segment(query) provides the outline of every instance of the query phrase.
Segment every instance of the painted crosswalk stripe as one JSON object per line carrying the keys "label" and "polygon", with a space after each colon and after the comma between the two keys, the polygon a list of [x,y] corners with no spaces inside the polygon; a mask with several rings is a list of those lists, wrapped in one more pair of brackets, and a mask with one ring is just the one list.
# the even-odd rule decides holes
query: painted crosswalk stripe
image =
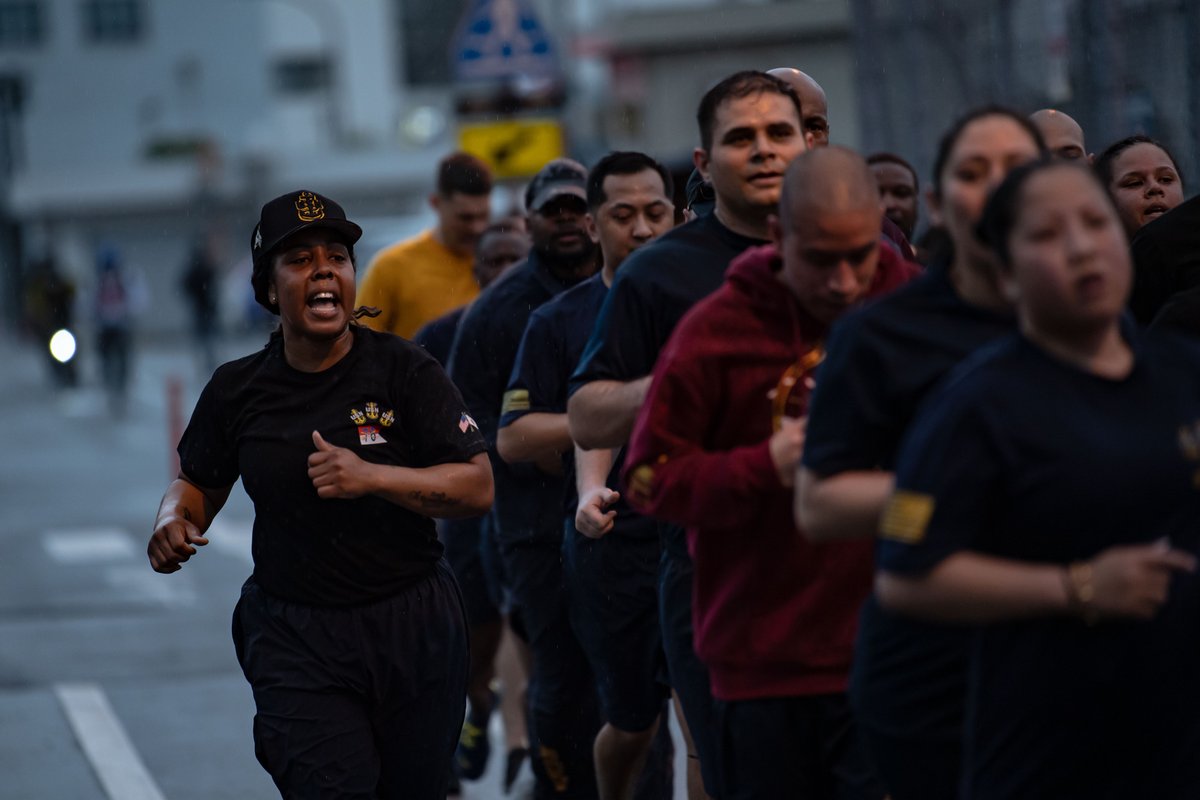
{"label": "painted crosswalk stripe", "polygon": [[43,546],[50,556],[61,563],[93,563],[104,561],[124,559],[137,554],[137,549],[128,533],[120,528],[110,527],[94,527],[88,528],[54,529],[45,532],[42,539]]}
{"label": "painted crosswalk stripe", "polygon": [[57,684],[55,692],[73,731],[100,783],[111,800],[166,800],[149,773],[100,687],[94,684]]}
{"label": "painted crosswalk stripe", "polygon": [[252,522],[247,520],[227,519],[218,515],[213,520],[205,534],[210,543],[208,546],[215,548],[227,554],[232,555],[248,563],[252,562],[251,542],[252,538]]}

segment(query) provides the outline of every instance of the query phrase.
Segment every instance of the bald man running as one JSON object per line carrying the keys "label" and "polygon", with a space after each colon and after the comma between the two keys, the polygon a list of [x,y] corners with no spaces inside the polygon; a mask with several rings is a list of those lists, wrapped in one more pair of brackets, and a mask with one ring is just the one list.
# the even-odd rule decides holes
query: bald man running
{"label": "bald man running", "polygon": [[798,156],[785,175],[780,217],[770,219],[771,245],[749,250],[732,263],[721,288],[683,318],[660,356],[630,444],[625,475],[631,503],[649,515],[684,525],[695,562],[694,608],[696,652],[708,668],[717,708],[720,798],[832,797],[877,800],[884,795],[860,750],[845,695],[859,608],[872,581],[872,546],[859,542],[812,545],[797,531],[792,518],[792,482],[803,444],[808,395],[827,329],[835,319],[867,297],[890,291],[913,274],[910,267],[880,242],[881,217],[875,180],[863,159],[849,150],[832,146]]}
{"label": "bald man running", "polygon": [[[780,79],[791,86],[801,101],[802,115],[802,127],[810,147],[820,148],[829,146],[830,127],[828,121],[828,111],[826,95],[823,89],[813,78],[797,68],[782,67],[768,70],[768,74]],[[906,233],[890,217],[883,220],[883,234],[887,241],[906,260],[916,263],[917,254]]]}
{"label": "bald man running", "polygon": [[802,113],[802,125],[804,132],[812,137],[809,143],[811,147],[824,147],[829,145],[829,130],[827,101],[824,89],[810,76],[798,69],[789,67],[769,69],[767,73],[782,80],[791,85],[801,101]]}
{"label": "bald man running", "polygon": [[1042,135],[1049,152],[1059,159],[1089,163],[1093,160],[1093,155],[1088,153],[1082,128],[1075,120],[1064,112],[1053,109],[1042,109],[1031,114],[1029,118]]}

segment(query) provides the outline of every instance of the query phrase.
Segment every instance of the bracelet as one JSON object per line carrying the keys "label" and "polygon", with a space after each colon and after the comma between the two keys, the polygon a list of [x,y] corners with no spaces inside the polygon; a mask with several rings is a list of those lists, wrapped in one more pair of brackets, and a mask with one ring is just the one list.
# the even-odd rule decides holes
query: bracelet
{"label": "bracelet", "polygon": [[1094,604],[1095,592],[1093,570],[1091,562],[1075,562],[1068,565],[1063,572],[1064,585],[1068,600],[1068,607],[1082,618],[1087,625],[1095,625],[1099,618],[1099,614]]}

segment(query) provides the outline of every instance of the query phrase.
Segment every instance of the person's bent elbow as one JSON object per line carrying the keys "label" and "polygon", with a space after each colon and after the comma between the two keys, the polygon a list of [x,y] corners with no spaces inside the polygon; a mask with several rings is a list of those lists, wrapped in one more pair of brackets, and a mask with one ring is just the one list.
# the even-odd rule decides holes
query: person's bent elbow
{"label": "person's bent elbow", "polygon": [[591,410],[588,403],[590,391],[589,386],[585,386],[569,398],[567,407],[568,427],[571,438],[580,449],[587,451],[600,449],[604,446],[599,443],[602,437],[596,436],[595,426],[590,416]]}
{"label": "person's bent elbow", "polygon": [[877,534],[883,510],[893,489],[894,480],[892,473],[876,470],[854,470],[824,476],[801,466],[797,477],[794,504],[794,515],[797,526],[811,542],[869,538]]}
{"label": "person's bent elbow", "polygon": [[480,516],[487,513],[492,506],[494,498],[494,480],[490,462],[486,453],[482,453],[473,457],[468,465],[471,469],[469,481],[469,487],[463,499],[463,516]]}
{"label": "person's bent elbow", "polygon": [[836,525],[832,524],[828,514],[822,513],[820,487],[821,477],[801,466],[797,471],[796,488],[794,495],[794,520],[798,530],[810,543],[821,543],[833,540],[838,538]]}
{"label": "person's bent elbow", "polygon": [[528,460],[528,456],[521,448],[524,438],[510,426],[503,426],[497,431],[496,446],[497,452],[501,459],[507,463],[512,464]]}
{"label": "person's bent elbow", "polygon": [[469,462],[453,465],[453,476],[440,484],[445,488],[433,493],[413,492],[408,495],[421,501],[419,506],[408,506],[425,515],[440,519],[477,517],[490,511],[494,497],[494,483],[490,460],[485,452],[472,457]]}
{"label": "person's bent elbow", "polygon": [[621,447],[626,443],[632,430],[638,407],[626,408],[619,397],[621,392],[636,384],[636,390],[644,394],[644,387],[648,385],[648,378],[627,384],[615,381],[596,381],[583,386],[569,398],[567,410],[569,434],[574,443],[584,450],[591,450]]}
{"label": "person's bent elbow", "polygon": [[884,610],[896,614],[907,616],[921,616],[925,606],[921,580],[884,571],[876,573],[874,588],[877,601]]}

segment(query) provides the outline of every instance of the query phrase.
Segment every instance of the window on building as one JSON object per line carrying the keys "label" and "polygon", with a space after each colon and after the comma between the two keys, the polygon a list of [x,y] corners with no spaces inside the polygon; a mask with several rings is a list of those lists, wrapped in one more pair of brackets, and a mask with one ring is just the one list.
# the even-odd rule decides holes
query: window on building
{"label": "window on building", "polygon": [[322,55],[308,55],[282,58],[276,61],[273,69],[275,89],[281,94],[301,95],[319,92],[329,88],[331,80],[331,67],[329,59]]}
{"label": "window on building", "polygon": [[44,36],[44,11],[40,0],[4,0],[0,5],[0,47],[14,47],[35,45],[40,43]]}
{"label": "window on building", "polygon": [[143,36],[145,25],[143,0],[85,0],[82,6],[83,15],[84,37],[86,41],[102,43],[115,43],[136,41]]}
{"label": "window on building", "polygon": [[399,66],[401,83],[414,86],[443,86],[452,81],[449,48],[465,4],[449,2],[445,0],[407,0],[395,5],[396,34],[404,60]]}

